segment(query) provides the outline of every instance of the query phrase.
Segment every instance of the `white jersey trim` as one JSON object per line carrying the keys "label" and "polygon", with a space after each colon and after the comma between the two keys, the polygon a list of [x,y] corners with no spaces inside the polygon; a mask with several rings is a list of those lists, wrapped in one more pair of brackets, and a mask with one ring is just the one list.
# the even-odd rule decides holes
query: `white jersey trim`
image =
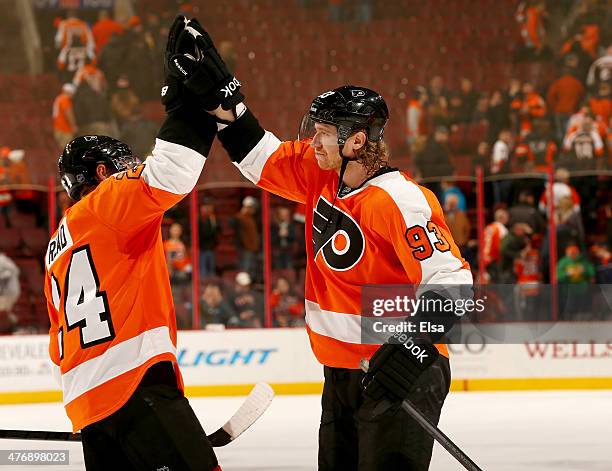
{"label": "white jersey trim", "polygon": [[357,314],[349,314],[330,311],[322,309],[318,304],[312,301],[305,300],[305,319],[308,326],[312,331],[318,334],[333,338],[340,341],[348,343],[361,344],[362,340],[361,322],[362,316]]}
{"label": "white jersey trim", "polygon": [[80,364],[62,375],[61,379],[63,394],[63,403],[66,405],[88,391],[109,381],[142,365],[151,358],[164,353],[171,353],[176,356],[176,349],[171,340],[168,327],[164,326],[146,331],[139,335],[112,347],[99,356]]}
{"label": "white jersey trim", "polygon": [[188,193],[193,189],[197,182],[204,165],[206,157],[192,149],[181,145],[165,141],[161,139],[156,139],[156,143],[152,153],[145,161],[146,165],[142,173],[142,177],[147,184],[152,187],[176,194],[183,195]]}
{"label": "white jersey trim", "polygon": [[242,161],[238,163],[234,162],[234,164],[241,172],[248,179],[255,184],[257,184],[261,178],[262,171],[268,159],[281,145],[281,141],[273,134],[269,131],[265,131],[265,134],[262,138],[245,157]]}
{"label": "white jersey trim", "polygon": [[[402,215],[407,228],[418,224],[425,227],[432,216],[432,209],[421,189],[414,183],[407,180],[399,173],[391,173],[382,176],[378,179],[372,179],[371,185],[381,188],[392,198]],[[470,285],[474,282],[470,271],[463,268],[461,261],[450,251],[442,252],[436,250],[429,259],[420,262],[421,270],[421,285],[447,285]],[[426,231],[433,246],[437,240],[434,235]]]}

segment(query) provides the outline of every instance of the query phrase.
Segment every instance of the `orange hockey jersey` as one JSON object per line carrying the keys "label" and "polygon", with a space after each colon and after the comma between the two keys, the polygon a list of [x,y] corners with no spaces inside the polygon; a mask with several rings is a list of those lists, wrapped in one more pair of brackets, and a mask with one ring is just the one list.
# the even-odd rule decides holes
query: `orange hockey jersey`
{"label": "orange hockey jersey", "polygon": [[[360,359],[370,357],[379,346],[361,343],[362,285],[472,285],[472,274],[453,240],[444,218],[440,204],[432,192],[418,185],[404,173],[394,170],[379,175],[367,181],[362,187],[334,200],[338,185],[338,174],[334,171],[324,171],[319,168],[312,148],[308,142],[296,141],[282,142],[271,133],[260,128],[254,117],[249,112],[219,132],[218,136],[243,174],[259,186],[275,194],[306,205],[307,264],[305,294],[305,318],[312,348],[319,362],[330,367],[359,368]],[[339,221],[336,232],[328,231],[327,222],[334,217]],[[448,355],[446,346],[438,346],[443,355]]]}
{"label": "orange hockey jersey", "polygon": [[176,322],[161,234],[161,224],[164,211],[175,204],[192,190],[206,160],[201,154],[187,147],[158,139],[152,154],[144,163],[130,171],[118,173],[101,182],[97,188],[67,210],[49,244],[45,259],[46,270],[45,291],[51,324],[49,350],[52,361],[59,367],[64,404],[75,431],[108,416],[120,408],[131,396],[147,369],[154,363],[167,360],[175,364],[178,385],[182,388],[182,381],[176,362]]}

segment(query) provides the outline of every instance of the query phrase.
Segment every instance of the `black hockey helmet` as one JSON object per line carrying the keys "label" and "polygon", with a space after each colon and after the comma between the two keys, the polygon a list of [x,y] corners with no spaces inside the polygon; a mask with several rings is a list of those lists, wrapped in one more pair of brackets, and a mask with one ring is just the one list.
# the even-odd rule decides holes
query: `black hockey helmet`
{"label": "black hockey helmet", "polygon": [[350,85],[345,85],[317,96],[312,102],[309,112],[304,117],[300,128],[299,139],[311,138],[314,134],[314,123],[316,122],[334,125],[338,131],[338,145],[342,148],[347,139],[357,131],[364,131],[370,141],[377,142],[382,139],[385,126],[388,120],[389,114],[388,108],[383,98],[376,92],[367,88]]}
{"label": "black hockey helmet", "polygon": [[132,151],[128,145],[116,139],[106,136],[90,135],[77,137],[67,144],[59,158],[58,165],[62,185],[72,200],[77,201],[81,198],[82,189],[87,186],[94,186],[99,183],[96,177],[96,168],[98,164],[105,164],[112,174],[132,168],[140,163],[139,159],[132,155]]}

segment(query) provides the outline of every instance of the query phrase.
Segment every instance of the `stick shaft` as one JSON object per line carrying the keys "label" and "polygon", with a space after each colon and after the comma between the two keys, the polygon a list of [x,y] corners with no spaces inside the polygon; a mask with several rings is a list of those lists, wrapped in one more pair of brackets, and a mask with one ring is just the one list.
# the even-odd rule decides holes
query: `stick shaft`
{"label": "stick shaft", "polygon": [[406,412],[425,429],[430,436],[431,436],[453,456],[458,461],[463,465],[466,470],[471,471],[482,471],[459,447],[425,416],[408,400],[404,400],[401,405],[405,412]]}

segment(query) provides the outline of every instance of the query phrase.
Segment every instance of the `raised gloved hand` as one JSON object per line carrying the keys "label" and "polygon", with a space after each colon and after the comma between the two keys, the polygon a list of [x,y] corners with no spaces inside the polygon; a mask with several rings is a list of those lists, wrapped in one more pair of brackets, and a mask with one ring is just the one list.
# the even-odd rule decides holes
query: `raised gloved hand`
{"label": "raised gloved hand", "polygon": [[435,346],[430,343],[419,343],[404,333],[394,334],[376,351],[369,361],[367,371],[362,383],[366,394],[375,400],[380,400],[385,397],[394,400],[402,400],[407,397],[417,379],[427,368],[433,364],[440,354]]}
{"label": "raised gloved hand", "polygon": [[209,35],[195,19],[188,20],[184,17],[179,16],[171,29],[165,56],[165,67],[169,76],[183,84],[187,90],[196,98],[200,106],[208,111],[213,111],[220,106],[225,110],[232,110],[245,99],[240,90],[241,84],[228,70]]}
{"label": "raised gloved hand", "polygon": [[164,84],[161,89],[161,101],[165,108],[168,115],[180,109],[190,108],[195,109],[194,105],[196,101],[193,96],[184,87],[181,80],[177,79],[171,72],[167,65],[169,60],[175,53],[178,38],[184,30],[188,20],[183,16],[177,16],[172,25],[169,31],[164,60]]}

